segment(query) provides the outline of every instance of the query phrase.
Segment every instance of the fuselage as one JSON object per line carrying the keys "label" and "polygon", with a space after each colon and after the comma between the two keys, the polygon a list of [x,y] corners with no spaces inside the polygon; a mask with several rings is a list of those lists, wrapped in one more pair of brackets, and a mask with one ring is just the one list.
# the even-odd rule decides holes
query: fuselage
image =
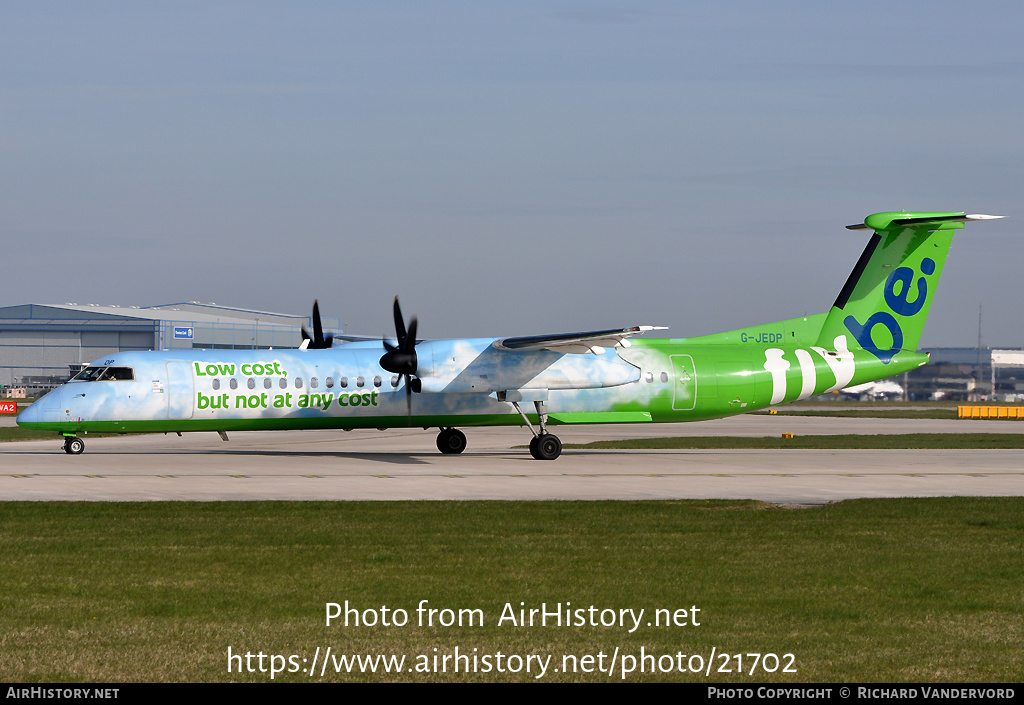
{"label": "fuselage", "polygon": [[829,312],[691,339],[634,339],[630,337],[657,329],[652,326],[512,338],[418,341],[415,318],[406,326],[395,298],[396,343],[352,342],[336,345],[323,332],[315,302],[312,335],[303,330],[305,350],[191,350],[116,353],[95,362],[73,380],[44,396],[19,416],[19,425],[55,431],[65,436],[65,453],[81,454],[85,444],[76,434],[91,432],[221,431],[255,429],[439,427],[437,446],[442,453],[462,453],[467,439],[457,427],[531,424],[530,453],[538,460],[553,460],[561,453],[561,442],[547,426],[574,423],[682,422],[717,418],[748,412],[901,374],[927,363],[928,355],[915,352],[953,236],[966,222],[999,217],[951,212],[876,212],[848,229],[875,231]]}
{"label": "fuselage", "polygon": [[838,337],[832,348],[787,346],[750,340],[748,344],[705,344],[669,339],[634,339],[631,346],[610,349],[603,354],[504,350],[491,339],[423,341],[417,344],[419,393],[407,394],[404,378],[380,367],[381,343],[348,343],[321,350],[209,350],[121,352],[94,361],[83,375],[48,393],[19,416],[18,425],[70,435],[92,432],[170,432],[316,428],[457,427],[524,424],[512,401],[543,402],[549,424],[695,421],[738,414],[902,373],[926,363],[928,356],[903,350],[887,363],[862,350],[849,351],[846,335]]}

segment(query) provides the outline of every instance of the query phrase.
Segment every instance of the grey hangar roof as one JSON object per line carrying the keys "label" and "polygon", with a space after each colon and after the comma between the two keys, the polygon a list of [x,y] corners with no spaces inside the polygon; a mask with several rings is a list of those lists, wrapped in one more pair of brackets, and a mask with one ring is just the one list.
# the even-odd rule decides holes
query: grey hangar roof
{"label": "grey hangar roof", "polygon": [[[22,384],[47,386],[46,379],[66,379],[70,371],[112,352],[132,350],[209,348],[240,349],[244,348],[297,347],[301,341],[301,327],[310,325],[309,316],[261,311],[196,302],[183,302],[150,307],[85,305],[76,303],[54,304],[28,304],[0,307],[0,385]],[[324,328],[331,332],[340,332],[337,319],[324,319]]]}

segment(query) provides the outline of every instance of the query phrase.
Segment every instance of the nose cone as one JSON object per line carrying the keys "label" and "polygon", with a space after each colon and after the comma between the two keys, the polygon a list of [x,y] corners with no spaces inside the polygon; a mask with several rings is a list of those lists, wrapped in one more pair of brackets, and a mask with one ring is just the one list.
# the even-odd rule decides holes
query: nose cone
{"label": "nose cone", "polygon": [[62,404],[62,389],[58,387],[42,397],[19,414],[16,421],[19,426],[30,427],[35,424],[59,421]]}
{"label": "nose cone", "polygon": [[16,418],[16,423],[20,426],[24,427],[30,424],[37,423],[41,420],[38,408],[37,409],[38,401],[29,406],[21,412],[20,412]]}

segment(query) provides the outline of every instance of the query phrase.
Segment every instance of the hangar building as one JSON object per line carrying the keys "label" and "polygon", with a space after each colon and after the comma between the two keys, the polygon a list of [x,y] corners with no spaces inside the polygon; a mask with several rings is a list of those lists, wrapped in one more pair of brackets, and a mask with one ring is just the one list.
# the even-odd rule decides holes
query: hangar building
{"label": "hangar building", "polygon": [[[258,311],[192,302],[146,307],[130,307],[69,304],[52,305],[32,304],[0,307],[0,387],[27,387],[29,394],[54,387],[86,364],[109,353],[121,351],[204,348],[243,349],[298,346],[301,342],[301,326],[311,327],[308,316]],[[340,333],[338,320],[324,318],[325,332]]]}

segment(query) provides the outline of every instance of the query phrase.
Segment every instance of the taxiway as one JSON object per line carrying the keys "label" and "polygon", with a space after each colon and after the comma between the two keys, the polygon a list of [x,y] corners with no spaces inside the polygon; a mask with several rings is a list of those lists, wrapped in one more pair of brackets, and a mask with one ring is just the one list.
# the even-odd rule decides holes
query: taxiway
{"label": "taxiway", "polygon": [[[862,497],[953,496],[1024,496],[1024,450],[566,450],[556,462],[534,461],[524,447],[530,435],[522,428],[468,428],[469,449],[460,456],[442,456],[434,446],[436,430],[250,432],[233,434],[226,444],[215,433],[86,438],[86,453],[70,457],[60,450],[60,440],[0,443],[0,501],[25,500],[129,501],[188,500],[480,500],[750,498],[785,504],[813,504]],[[745,416],[699,423],[557,427],[564,443],[636,437],[692,435],[777,436],[781,434],[1023,432],[1017,422],[770,416]]]}

